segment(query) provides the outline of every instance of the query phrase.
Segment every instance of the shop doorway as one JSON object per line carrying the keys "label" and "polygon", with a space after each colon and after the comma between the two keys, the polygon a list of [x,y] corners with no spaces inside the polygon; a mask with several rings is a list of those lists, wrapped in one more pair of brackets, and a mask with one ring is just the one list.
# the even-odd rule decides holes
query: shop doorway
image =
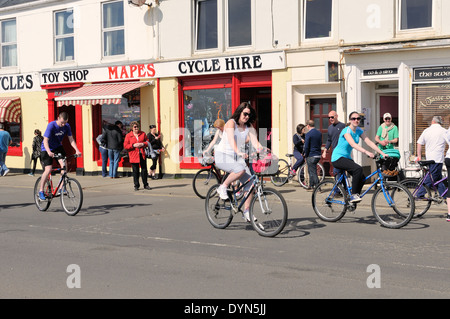
{"label": "shop doorway", "polygon": [[[75,106],[65,106],[57,107],[55,102],[55,120],[57,119],[60,113],[65,112],[68,114],[68,123],[71,129],[73,137],[77,143],[80,150],[81,141],[77,141],[77,132],[76,117]],[[62,143],[67,156],[75,154],[75,150],[72,147],[67,137],[65,137]],[[69,164],[69,168],[71,172],[76,172],[77,168],[77,160],[74,158],[72,158]]]}
{"label": "shop doorway", "polygon": [[[322,148],[324,147],[327,141],[328,137],[328,127],[330,124],[328,117],[329,112],[337,110],[336,103],[336,98],[310,98],[310,119],[315,122],[315,128],[321,132],[322,136]],[[327,152],[326,158],[321,158],[320,162],[325,168],[326,175],[332,175],[333,168],[331,164],[331,152]]]}
{"label": "shop doorway", "polygon": [[379,108],[380,112],[379,117],[379,122],[377,127],[383,123],[384,122],[383,115],[386,113],[390,113],[392,116],[392,122],[396,125],[398,126],[399,121],[398,120],[398,95],[397,93],[393,93],[391,94],[380,94],[379,97]]}
{"label": "shop doorway", "polygon": [[253,124],[257,132],[259,141],[262,145],[271,149],[272,133],[272,116],[271,93],[271,87],[258,87],[256,88],[244,88],[240,90],[240,97],[241,101],[245,101],[250,103],[253,108],[254,106],[257,116],[256,123]]}

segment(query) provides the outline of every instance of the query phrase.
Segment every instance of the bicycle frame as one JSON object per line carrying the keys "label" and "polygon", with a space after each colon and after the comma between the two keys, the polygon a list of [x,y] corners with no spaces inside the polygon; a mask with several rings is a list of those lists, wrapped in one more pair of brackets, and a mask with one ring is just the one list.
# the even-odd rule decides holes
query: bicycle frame
{"label": "bicycle frame", "polygon": [[[390,196],[389,192],[386,192],[384,179],[379,166],[376,170],[364,179],[364,182],[374,176],[378,174],[378,178],[371,184],[367,190],[360,195],[360,198],[363,198],[379,181],[385,197],[390,207],[394,203],[391,196]],[[337,185],[343,183],[346,188],[350,196],[352,195],[351,191],[352,187],[350,185],[347,177],[346,172],[340,174],[340,176],[337,181],[334,185],[332,191],[331,189],[330,195],[337,191]],[[348,204],[344,201],[334,200],[330,201],[333,203],[341,204],[343,205]],[[343,178],[345,181],[345,185],[343,182]]]}
{"label": "bicycle frame", "polygon": [[[415,196],[416,195],[418,191],[424,184],[428,177],[431,179],[432,183],[432,190],[433,190],[439,194],[437,186],[438,185],[447,179],[447,177],[445,177],[440,180],[436,182],[435,183],[433,177],[431,174],[429,170],[430,169],[422,168],[423,169],[421,170],[426,172],[424,176],[421,178],[419,183],[415,190],[414,189],[413,196]],[[439,196],[444,197],[447,192],[448,192],[448,188],[446,188],[442,195]]]}

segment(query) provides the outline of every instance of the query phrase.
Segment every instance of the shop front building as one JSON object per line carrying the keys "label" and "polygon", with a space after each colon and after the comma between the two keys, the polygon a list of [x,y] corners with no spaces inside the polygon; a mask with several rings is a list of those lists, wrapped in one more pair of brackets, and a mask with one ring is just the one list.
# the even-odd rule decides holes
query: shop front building
{"label": "shop front building", "polygon": [[[392,114],[393,122],[399,127],[399,143],[395,146],[400,152],[401,157],[400,166],[405,167],[412,166],[411,162],[417,154],[417,141],[423,131],[430,126],[433,116],[438,115],[442,116],[443,122],[442,126],[447,129],[450,125],[450,101],[449,92],[450,78],[449,57],[450,49],[440,41],[429,41],[422,47],[420,42],[415,45],[416,48],[400,48],[394,45],[381,47],[373,46],[369,49],[361,47],[357,49],[353,47],[343,51],[346,61],[347,93],[347,112],[357,111],[363,113],[364,119],[364,128],[369,137],[373,140],[379,126],[383,121],[383,114],[388,113]],[[359,154],[355,154],[358,160],[366,166],[373,169],[374,164]]]}

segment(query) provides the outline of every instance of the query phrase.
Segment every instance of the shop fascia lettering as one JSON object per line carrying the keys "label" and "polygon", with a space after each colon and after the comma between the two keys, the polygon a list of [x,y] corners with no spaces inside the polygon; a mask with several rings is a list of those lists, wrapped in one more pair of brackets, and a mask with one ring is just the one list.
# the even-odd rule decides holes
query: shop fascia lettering
{"label": "shop fascia lettering", "polygon": [[38,79],[37,74],[30,73],[28,74],[16,74],[4,75],[0,76],[0,93],[3,92],[30,91],[36,90],[36,83],[38,83]]}
{"label": "shop fascia lettering", "polygon": [[273,70],[286,68],[285,57],[285,51],[272,52],[250,55],[234,56],[214,58],[189,60],[127,65],[80,69],[74,70],[59,70],[44,72],[40,73],[40,77],[41,85],[73,83],[76,82],[96,82],[130,80],[147,79],[151,78],[178,77],[193,75],[213,74],[238,72],[261,71]]}

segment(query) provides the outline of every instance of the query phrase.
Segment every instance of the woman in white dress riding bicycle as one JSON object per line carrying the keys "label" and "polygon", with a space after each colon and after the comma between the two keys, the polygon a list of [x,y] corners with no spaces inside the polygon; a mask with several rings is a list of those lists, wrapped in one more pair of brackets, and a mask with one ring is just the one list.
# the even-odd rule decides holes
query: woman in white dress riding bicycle
{"label": "woman in white dress riding bicycle", "polygon": [[350,123],[346,128],[342,129],[337,145],[332,154],[331,161],[334,168],[347,171],[352,175],[352,195],[349,202],[356,203],[361,201],[359,195],[363,186],[365,177],[361,166],[355,163],[351,157],[352,150],[354,149],[365,154],[374,159],[374,153],[368,151],[358,145],[360,139],[364,140],[365,143],[376,152],[384,156],[385,158],[386,154],[379,149],[374,142],[370,140],[359,126],[361,119],[361,115],[355,111],[350,113],[349,117]]}
{"label": "woman in white dress riding bicycle", "polygon": [[[262,145],[258,142],[256,131],[252,125],[256,118],[256,112],[247,102],[243,102],[237,108],[229,121],[225,124],[224,131],[221,141],[215,148],[215,161],[218,168],[226,172],[230,173],[222,185],[218,187],[217,191],[221,199],[228,200],[227,189],[230,184],[239,179],[243,184],[251,175],[251,174],[244,160],[249,156],[245,153],[245,144],[250,142],[254,148],[258,151],[262,150]],[[248,210],[253,196],[252,193],[244,204],[244,219],[250,222]],[[252,183],[248,183],[249,188]]]}

